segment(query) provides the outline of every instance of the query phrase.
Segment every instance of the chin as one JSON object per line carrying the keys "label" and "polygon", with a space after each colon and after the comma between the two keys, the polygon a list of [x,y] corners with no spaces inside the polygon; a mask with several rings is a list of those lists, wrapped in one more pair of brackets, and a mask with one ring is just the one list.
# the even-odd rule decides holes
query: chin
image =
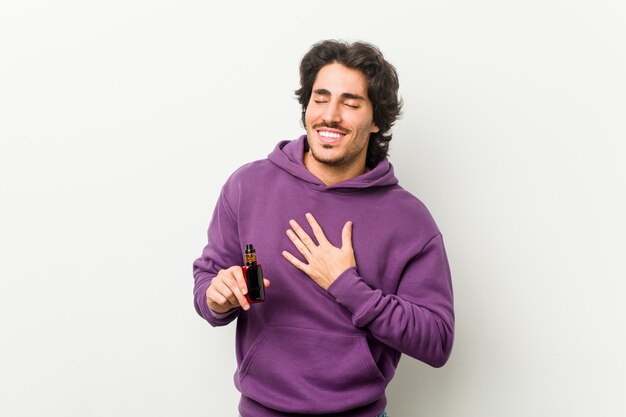
{"label": "chin", "polygon": [[342,165],[343,159],[343,155],[337,152],[333,152],[332,149],[323,148],[323,149],[317,151],[313,148],[312,155],[313,159],[320,163],[331,166],[335,166]]}

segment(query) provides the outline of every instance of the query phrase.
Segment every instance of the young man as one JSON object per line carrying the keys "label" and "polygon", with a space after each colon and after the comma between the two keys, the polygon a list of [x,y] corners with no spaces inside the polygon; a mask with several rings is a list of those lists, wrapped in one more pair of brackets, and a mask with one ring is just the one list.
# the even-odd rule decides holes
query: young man
{"label": "young man", "polygon": [[[306,134],[293,141],[281,141],[267,158],[238,168],[223,187],[208,232],[208,243],[194,265],[196,311],[213,326],[223,326],[237,319],[236,355],[238,364],[234,382],[241,395],[239,410],[243,417],[268,417],[313,415],[375,417],[383,414],[386,405],[385,388],[392,378],[402,352],[435,367],[443,366],[451,353],[454,329],[453,295],[449,268],[441,234],[425,206],[400,186],[387,157],[390,129],[401,112],[396,71],[383,57],[379,50],[370,44],[323,41],[314,45],[300,62],[301,87],[296,93],[302,106]],[[246,299],[247,287],[241,270],[243,247],[253,243],[265,275],[266,301],[251,305]]]}

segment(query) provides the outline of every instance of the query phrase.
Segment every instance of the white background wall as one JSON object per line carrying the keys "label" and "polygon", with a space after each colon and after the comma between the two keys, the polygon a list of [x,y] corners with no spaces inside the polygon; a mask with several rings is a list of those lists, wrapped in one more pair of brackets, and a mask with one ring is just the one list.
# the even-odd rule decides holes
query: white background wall
{"label": "white background wall", "polygon": [[234,326],[211,329],[193,309],[191,264],[205,244],[205,233],[220,187],[228,175],[242,163],[265,157],[279,140],[302,134],[294,91],[298,86],[298,62],[311,44],[323,38],[361,39],[377,44],[399,71],[406,115],[395,127],[390,158],[403,185],[426,202],[444,234],[453,271],[457,319],[456,343],[450,363],[437,371],[405,356],[388,391],[391,416],[618,416],[626,413],[622,397],[626,383],[624,315],[626,175],[624,152],[626,104],[626,6],[620,0],[400,1],[235,2],[132,0],[99,2],[39,0],[1,3],[0,14],[0,416],[235,416],[238,396],[231,379],[234,371]]}

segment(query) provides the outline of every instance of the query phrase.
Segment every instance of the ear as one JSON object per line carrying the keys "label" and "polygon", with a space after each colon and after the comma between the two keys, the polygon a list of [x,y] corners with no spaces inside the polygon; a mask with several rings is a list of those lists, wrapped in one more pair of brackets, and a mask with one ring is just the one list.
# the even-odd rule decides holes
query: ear
{"label": "ear", "polygon": [[380,129],[376,124],[372,122],[371,134],[372,133],[377,133],[381,130]]}

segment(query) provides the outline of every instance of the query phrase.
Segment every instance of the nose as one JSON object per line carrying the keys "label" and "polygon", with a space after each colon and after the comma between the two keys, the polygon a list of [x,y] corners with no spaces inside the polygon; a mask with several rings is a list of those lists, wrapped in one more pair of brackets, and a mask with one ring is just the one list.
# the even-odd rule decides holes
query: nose
{"label": "nose", "polygon": [[323,116],[323,121],[328,124],[341,122],[341,118],[340,103],[336,101],[329,101],[324,111]]}

